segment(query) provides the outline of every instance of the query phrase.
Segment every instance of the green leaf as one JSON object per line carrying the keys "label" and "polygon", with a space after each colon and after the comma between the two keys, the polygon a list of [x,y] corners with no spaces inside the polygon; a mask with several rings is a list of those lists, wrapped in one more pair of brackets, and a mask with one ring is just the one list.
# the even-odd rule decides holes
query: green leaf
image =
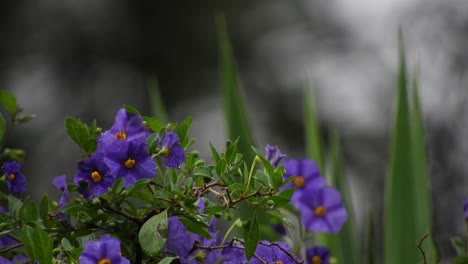
{"label": "green leaf", "polygon": [[307,156],[315,161],[319,167],[321,173],[324,173],[324,167],[325,167],[323,154],[322,147],[322,139],[318,117],[314,102],[314,96],[313,98],[312,88],[309,82],[307,82],[304,88],[304,113],[305,135],[306,148]]}
{"label": "green leaf", "polygon": [[365,260],[365,264],[374,264],[376,263],[375,258],[375,244],[374,227],[372,214],[373,213],[369,212],[367,227],[367,238],[365,251],[366,253]]}
{"label": "green leaf", "polygon": [[2,142],[3,143],[5,138],[4,138],[6,135],[6,122],[1,112],[0,115],[0,147]]}
{"label": "green leaf", "polygon": [[66,130],[68,135],[89,155],[94,152],[97,146],[97,142],[95,136],[91,135],[87,125],[80,121],[74,118],[68,117],[65,121]]}
{"label": "green leaf", "polygon": [[173,262],[175,260],[179,258],[177,257],[165,257],[165,258],[158,262],[158,264],[169,264]]}
{"label": "green leaf", "polygon": [[248,121],[246,109],[242,96],[233,55],[227,31],[225,17],[219,14],[216,17],[216,22],[218,39],[219,59],[221,74],[221,81],[222,91],[228,136],[229,139],[239,138],[238,151],[244,155],[245,160],[249,165],[255,157],[250,149],[250,146],[254,145],[252,133]]}
{"label": "green leaf", "polygon": [[416,179],[414,173],[414,146],[412,142],[412,129],[410,125],[410,110],[408,102],[405,57],[402,41],[401,32],[400,35],[400,64],[398,74],[397,98],[393,128],[391,137],[389,171],[386,179],[385,192],[384,219],[384,263],[388,264],[401,263],[421,263],[422,257],[415,246],[415,241],[422,237],[417,221],[423,217],[427,218],[431,215],[417,216],[419,201],[418,203],[415,191],[422,186],[416,186]]}
{"label": "green leaf", "polygon": [[3,152],[3,157],[13,160],[14,160],[20,163],[23,163],[24,161],[25,152],[23,150],[19,149],[15,149],[5,148]]}
{"label": "green leaf", "polygon": [[220,176],[226,171],[227,165],[227,161],[223,158],[224,159],[220,159],[216,164],[216,168],[215,166],[216,173]]}
{"label": "green leaf", "polygon": [[52,259],[53,241],[49,234],[43,230],[40,226],[36,226],[33,228],[29,226],[24,226],[22,229],[22,239],[29,256],[34,260],[36,260],[42,264],[52,264]]}
{"label": "green leaf", "polygon": [[197,221],[197,220],[191,217],[187,216],[179,216],[179,221],[185,226],[188,231],[199,235],[205,238],[211,238],[211,236],[207,231],[207,224],[201,221]]}
{"label": "green leaf", "polygon": [[349,185],[346,179],[343,166],[342,153],[339,138],[337,133],[333,132],[331,137],[330,148],[331,167],[329,172],[326,173],[330,176],[330,184],[336,188],[341,194],[342,202],[348,213],[348,219],[338,234],[320,234],[320,236],[323,240],[325,245],[329,247],[333,253],[333,256],[337,258],[341,262],[345,261],[348,264],[354,264],[363,263],[358,258],[360,254],[359,254],[356,242],[357,238],[353,231],[356,226],[354,222],[354,214],[352,210],[353,206],[352,205],[351,197],[348,191],[349,189]]}
{"label": "green leaf", "polygon": [[11,195],[8,195],[7,200],[8,198],[8,209],[10,213],[15,219],[19,219],[20,213],[20,211],[23,205],[23,202],[15,197]]}
{"label": "green leaf", "polygon": [[[269,187],[270,187],[270,179],[263,171],[257,170],[253,178],[258,181],[263,185]],[[254,182],[251,182],[250,187],[255,186],[253,183]]]}
{"label": "green leaf", "polygon": [[63,239],[62,237],[61,244],[64,250],[69,251],[71,251],[73,248],[71,244],[68,239],[64,237]]}
{"label": "green leaf", "polygon": [[12,118],[15,117],[16,114],[18,110],[16,99],[13,95],[4,91],[0,91],[0,104],[2,104],[11,116]]}
{"label": "green leaf", "polygon": [[465,242],[459,237],[454,237],[450,239],[451,243],[453,247],[456,251],[457,255],[464,255],[465,253]]}
{"label": "green leaf", "polygon": [[281,167],[277,169],[271,174],[270,175],[271,180],[274,188],[276,189],[280,188],[283,183],[283,175],[285,174],[285,170],[284,167]]}
{"label": "green leaf", "polygon": [[150,77],[147,82],[149,96],[149,100],[152,111],[152,115],[156,117],[163,123],[167,123],[168,121],[166,109],[163,101],[162,98],[159,87],[156,77]]}
{"label": "green leaf", "polygon": [[152,217],[144,223],[139,232],[139,241],[142,248],[145,252],[151,256],[157,256],[161,251],[165,245],[166,239],[161,236],[160,232],[167,233],[168,224],[167,215],[167,211],[164,211],[159,214]]}
{"label": "green leaf", "polygon": [[413,191],[415,196],[415,219],[417,231],[420,235],[429,234],[422,245],[422,249],[425,251],[427,258],[436,261],[440,259],[437,248],[432,236],[432,223],[431,218],[432,214],[431,209],[431,196],[429,178],[427,170],[427,162],[425,145],[424,128],[419,98],[417,77],[413,77],[413,88],[411,116],[412,134],[413,165],[414,185]]}
{"label": "green leaf", "polygon": [[130,113],[136,114],[141,116],[140,112],[135,108],[129,105],[126,105],[125,103],[124,107],[127,112]]}
{"label": "green leaf", "polygon": [[225,154],[226,159],[228,163],[229,164],[233,163],[236,157],[237,151],[237,146],[239,138],[238,138],[233,142],[229,141],[227,142],[227,146]]}
{"label": "green leaf", "polygon": [[206,208],[204,213],[209,214],[216,214],[221,212],[224,211],[225,207],[220,205],[217,205],[210,207],[207,209]]}
{"label": "green leaf", "polygon": [[113,183],[112,187],[111,188],[111,189],[114,194],[120,194],[122,191],[124,187],[124,178],[121,178],[119,179]]}
{"label": "green leaf", "polygon": [[179,137],[179,142],[181,146],[185,148],[189,142],[189,133],[192,122],[192,118],[188,117],[177,127],[177,131],[176,131]]}
{"label": "green leaf", "polygon": [[249,259],[253,256],[253,255],[256,249],[258,243],[260,239],[259,227],[257,221],[255,212],[254,210],[252,218],[247,221],[243,226],[243,233],[245,250],[245,254],[248,260]]}
{"label": "green leaf", "polygon": [[44,194],[41,199],[39,210],[39,214],[43,222],[47,222],[49,219],[49,214],[48,216],[49,211],[52,207],[51,206],[51,201],[47,195],[48,194]]}
{"label": "green leaf", "polygon": [[146,127],[147,127],[153,131],[156,132],[160,132],[164,127],[164,125],[157,119],[153,117],[142,117],[143,121],[146,123]]}
{"label": "green leaf", "polygon": [[455,257],[452,261],[451,264],[468,264],[468,256],[459,256]]}
{"label": "green leaf", "polygon": [[38,211],[36,206],[34,202],[29,199],[27,199],[24,203],[20,211],[21,219],[24,221],[36,221],[38,217]]}
{"label": "green leaf", "polygon": [[218,162],[220,158],[220,156],[216,149],[215,149],[211,143],[210,141],[209,146],[210,144],[210,149],[212,154],[212,158],[215,164],[218,163]]}

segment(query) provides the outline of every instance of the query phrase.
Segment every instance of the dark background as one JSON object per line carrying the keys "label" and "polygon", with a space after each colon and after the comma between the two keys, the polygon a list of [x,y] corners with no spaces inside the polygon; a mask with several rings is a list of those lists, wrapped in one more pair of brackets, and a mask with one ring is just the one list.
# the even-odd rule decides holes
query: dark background
{"label": "dark background", "polygon": [[400,25],[404,32],[410,72],[418,72],[421,85],[421,95],[427,132],[427,141],[434,206],[433,216],[436,235],[444,257],[454,256],[449,241],[450,237],[464,234],[462,200],[467,194],[466,166],[468,125],[466,114],[468,50],[468,3],[462,0],[432,1],[417,0],[381,1],[360,0],[296,1],[267,0],[233,1],[153,1],[94,0],[65,1],[44,0],[40,1],[0,1],[0,87],[14,94],[25,111],[38,115],[34,121],[17,128],[8,142],[9,147],[25,148],[27,154],[23,172],[28,178],[28,186],[34,198],[38,199],[44,191],[58,198],[57,193],[50,182],[56,176],[66,174],[69,181],[73,179],[80,150],[65,134],[64,117],[72,116],[89,123],[95,118],[103,129],[109,128],[118,109],[125,103],[136,107],[145,115],[151,114],[148,98],[148,77],[157,77],[170,120],[179,121],[190,115],[195,120],[191,135],[198,140],[196,146],[208,160],[208,141],[221,148],[226,139],[220,100],[214,13],[225,13],[258,148],[267,144],[279,145],[291,158],[304,156],[303,127],[301,109],[303,82],[310,79],[315,90],[321,123],[326,132],[336,128],[342,135],[347,168],[359,224],[363,224],[368,208],[382,208],[382,196],[387,156],[388,138],[392,115],[397,59],[397,30]]}

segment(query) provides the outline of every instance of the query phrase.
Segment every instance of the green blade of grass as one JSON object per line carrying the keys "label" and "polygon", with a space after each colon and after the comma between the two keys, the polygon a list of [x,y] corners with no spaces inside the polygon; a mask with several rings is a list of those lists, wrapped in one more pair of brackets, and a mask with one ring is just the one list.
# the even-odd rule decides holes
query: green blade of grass
{"label": "green blade of grass", "polygon": [[147,81],[148,93],[149,97],[149,101],[151,108],[152,112],[152,116],[155,116],[161,123],[166,124],[168,123],[168,119],[166,109],[160,93],[158,82],[156,78],[157,77],[150,77]]}
{"label": "green blade of grass", "polygon": [[425,234],[429,235],[422,245],[422,249],[425,251],[427,259],[434,264],[440,258],[432,237],[431,204],[431,198],[429,178],[427,170],[427,162],[425,146],[423,122],[419,97],[417,77],[413,77],[412,109],[411,113],[413,158],[414,165],[413,169],[414,173],[414,191],[416,202],[416,228],[421,237]]}
{"label": "green blade of grass", "polygon": [[358,258],[359,255],[356,241],[357,241],[354,231],[355,224],[354,221],[354,216],[351,198],[349,192],[349,186],[346,180],[345,175],[339,138],[337,133],[333,131],[330,144],[331,167],[330,172],[331,180],[330,184],[339,190],[341,194],[343,204],[347,211],[348,215],[348,219],[338,234],[332,234],[326,235],[326,243],[330,248],[334,257],[336,257],[340,263],[353,264],[361,263]]}
{"label": "green blade of grass", "polygon": [[[239,138],[237,149],[239,153],[241,153],[246,164],[252,164],[255,156],[250,146],[255,146],[251,129],[248,122],[247,111],[244,104],[232,50],[230,43],[225,19],[222,14],[217,14],[215,18],[218,40],[220,75],[224,108],[228,137],[232,140]],[[259,210],[256,214],[257,221],[259,225],[271,225],[271,220],[263,210]],[[251,209],[245,204],[239,204],[239,214],[242,220],[247,220],[251,218]],[[260,232],[260,239],[270,239],[275,236],[271,232]]]}
{"label": "green blade of grass", "polygon": [[410,122],[410,112],[407,91],[407,83],[405,57],[401,34],[400,33],[399,54],[399,66],[397,92],[397,98],[393,129],[391,137],[389,171],[386,180],[384,219],[384,263],[388,264],[403,263],[418,263],[421,259],[414,242],[421,237],[416,226],[417,201],[414,192],[415,188],[421,188],[415,185],[416,181],[414,176],[413,151],[412,136]]}
{"label": "green blade of grass", "polygon": [[368,218],[367,230],[366,231],[367,239],[364,252],[365,254],[365,264],[375,264],[375,249],[374,251],[375,246],[374,227],[372,213],[373,212],[369,211]]}
{"label": "green blade of grass", "polygon": [[320,124],[319,124],[312,91],[312,88],[309,82],[307,82],[304,88],[304,110],[303,108],[304,114],[305,134],[306,150],[307,156],[314,160],[317,164],[319,166],[320,172],[324,173],[324,161],[322,149],[322,140],[320,128]]}
{"label": "green blade of grass", "polygon": [[253,160],[254,154],[251,148],[254,144],[252,133],[248,122],[247,113],[242,96],[234,60],[227,30],[226,23],[224,16],[219,13],[216,17],[216,23],[218,40],[220,71],[220,76],[226,121],[228,137],[229,139],[233,140],[239,137],[238,151],[244,155],[244,159],[249,165]]}

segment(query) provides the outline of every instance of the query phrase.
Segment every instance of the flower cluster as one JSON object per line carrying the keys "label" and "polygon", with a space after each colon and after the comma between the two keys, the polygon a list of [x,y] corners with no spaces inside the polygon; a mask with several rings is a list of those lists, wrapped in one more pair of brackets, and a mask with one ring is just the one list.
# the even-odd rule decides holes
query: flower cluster
{"label": "flower cluster", "polygon": [[[97,197],[107,192],[109,187],[118,179],[123,178],[125,188],[128,188],[141,179],[152,178],[156,175],[156,163],[150,155],[148,149],[147,140],[151,133],[145,126],[141,118],[138,114],[128,112],[122,108],[118,112],[113,126],[99,137],[97,150],[88,158],[83,158],[78,164],[78,172],[74,178],[74,182],[78,187],[79,192],[85,197],[89,199],[93,197]],[[160,141],[160,153],[164,155],[166,166],[172,168],[178,168],[185,161],[184,151],[178,141],[178,136],[171,132],[166,132],[164,137]]]}
{"label": "flower cluster", "polygon": [[[114,124],[109,130],[99,133],[94,123],[90,128],[76,120],[71,122],[67,128],[69,134],[83,149],[86,153],[77,164],[77,171],[72,184],[67,184],[66,175],[56,177],[52,183],[63,194],[58,202],[43,197],[40,207],[40,220],[32,224],[38,216],[37,210],[29,201],[23,202],[9,198],[12,214],[2,209],[0,215],[9,227],[24,226],[21,230],[14,230],[0,238],[0,250],[8,253],[5,258],[0,258],[0,263],[44,261],[47,255],[60,262],[94,264],[157,263],[164,260],[168,263],[175,259],[182,264],[257,264],[270,263],[295,264],[299,263],[328,264],[332,253],[324,246],[307,247],[304,243],[299,246],[279,241],[268,241],[260,236],[258,219],[243,216],[236,220],[226,234],[221,235],[214,225],[219,217],[231,222],[233,215],[232,211],[246,205],[252,208],[260,207],[272,215],[280,228],[282,220],[288,214],[280,210],[289,202],[298,210],[302,224],[311,232],[337,232],[346,220],[347,216],[338,191],[331,187],[327,187],[314,162],[310,160],[287,159],[276,146],[267,145],[265,155],[258,153],[249,170],[241,154],[236,152],[236,142],[228,144],[226,152],[220,154],[212,147],[214,165],[205,165],[205,161],[198,158],[198,152],[184,152],[191,142],[187,136],[190,119],[179,126],[170,124],[165,128],[155,120],[143,118],[135,112],[123,108],[118,111]],[[11,193],[17,197],[26,190],[25,176],[20,173],[21,165],[16,162],[5,162],[2,167],[5,181]],[[251,236],[228,239],[232,229],[240,227]],[[31,247],[40,240],[44,247],[43,252],[38,253]],[[264,165],[262,171],[256,167],[260,161]],[[50,235],[43,230],[54,230]],[[126,242],[121,248],[121,240]]]}
{"label": "flower cluster", "polygon": [[25,176],[21,173],[20,174],[21,164],[15,161],[11,162],[7,162],[3,164],[2,168],[7,184],[8,188],[11,192],[11,193],[15,195],[19,195],[26,191],[26,180]]}
{"label": "flower cluster", "polygon": [[79,258],[80,264],[130,264],[130,261],[124,257],[121,256],[120,241],[105,234],[99,241],[92,241],[87,243],[82,253]]}
{"label": "flower cluster", "polygon": [[299,212],[303,223],[307,229],[316,232],[326,232],[335,233],[339,231],[347,219],[347,213],[341,202],[341,195],[337,189],[325,185],[325,179],[320,175],[318,167],[312,160],[304,159],[300,160],[296,159],[289,159],[284,162],[284,166],[286,173],[283,177],[285,181],[291,178],[293,180],[282,188],[286,189],[295,187],[296,189],[291,199],[291,202]]}

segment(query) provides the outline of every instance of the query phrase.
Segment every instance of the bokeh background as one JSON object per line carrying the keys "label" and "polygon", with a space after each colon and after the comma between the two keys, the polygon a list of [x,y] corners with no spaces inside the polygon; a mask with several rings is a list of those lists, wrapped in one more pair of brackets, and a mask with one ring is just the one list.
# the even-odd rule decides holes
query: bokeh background
{"label": "bokeh background", "polygon": [[[64,119],[70,115],[89,123],[95,118],[103,129],[109,129],[118,109],[124,104],[132,105],[146,115],[151,114],[148,92],[148,78],[157,77],[170,121],[180,121],[189,115],[195,120],[191,135],[198,140],[196,146],[209,161],[208,141],[221,149],[226,139],[220,94],[214,14],[220,12],[225,13],[256,142],[259,149],[266,144],[278,145],[291,157],[303,157],[305,152],[301,107],[303,83],[310,79],[314,90],[323,131],[338,130],[342,136],[347,170],[359,223],[362,228],[368,208],[373,208],[377,215],[383,204],[382,197],[394,96],[397,64],[397,32],[400,25],[404,33],[410,73],[418,72],[425,123],[434,208],[433,215],[436,239],[445,258],[455,255],[450,246],[450,237],[465,234],[461,199],[468,195],[467,164],[468,148],[467,89],[468,53],[468,2],[464,0],[336,0],[162,1],[99,0],[61,1],[48,0],[26,1],[0,1],[0,87],[14,94],[26,112],[37,114],[37,119],[16,129],[6,145],[25,149],[27,153],[24,170],[32,196],[38,200],[45,191],[55,198],[59,196],[50,182],[54,177],[65,174],[69,181],[73,179],[80,150],[65,134]],[[382,229],[381,218],[376,218],[377,229]]]}

